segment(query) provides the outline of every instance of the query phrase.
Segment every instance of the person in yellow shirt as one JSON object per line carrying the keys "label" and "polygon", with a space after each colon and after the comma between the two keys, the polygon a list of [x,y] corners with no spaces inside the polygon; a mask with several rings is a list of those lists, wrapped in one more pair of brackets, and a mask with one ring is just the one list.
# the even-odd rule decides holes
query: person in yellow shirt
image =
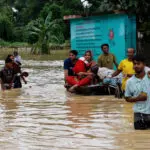
{"label": "person in yellow shirt", "polygon": [[127,53],[128,58],[125,59],[121,61],[119,65],[117,70],[112,74],[112,77],[114,77],[121,73],[121,71],[123,75],[122,84],[122,90],[124,93],[125,89],[127,80],[131,77],[132,77],[133,74],[135,74],[135,72],[133,68],[133,62],[132,60],[134,56],[135,52],[136,51],[132,48],[128,48]]}

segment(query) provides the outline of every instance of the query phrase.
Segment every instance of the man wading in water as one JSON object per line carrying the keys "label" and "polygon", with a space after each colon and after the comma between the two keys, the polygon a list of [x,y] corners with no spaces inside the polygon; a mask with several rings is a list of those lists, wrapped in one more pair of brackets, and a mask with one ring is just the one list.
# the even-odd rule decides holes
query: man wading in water
{"label": "man wading in water", "polygon": [[145,71],[145,59],[141,56],[136,55],[133,59],[133,62],[135,73],[130,79],[128,79],[125,92],[125,98],[127,102],[135,102],[133,109],[134,111],[134,128],[137,129],[145,129],[150,128],[150,78],[149,71],[147,74]]}
{"label": "man wading in water", "polygon": [[2,90],[9,89],[11,89],[13,86],[13,81],[15,74],[13,68],[13,62],[11,58],[7,57],[5,61],[5,66],[4,67],[0,72],[1,86]]}

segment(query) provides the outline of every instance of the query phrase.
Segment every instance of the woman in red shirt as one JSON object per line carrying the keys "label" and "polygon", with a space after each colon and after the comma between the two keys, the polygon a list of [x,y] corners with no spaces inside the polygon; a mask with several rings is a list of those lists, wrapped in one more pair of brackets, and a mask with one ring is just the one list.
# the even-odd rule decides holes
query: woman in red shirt
{"label": "woman in red shirt", "polygon": [[86,50],[84,57],[80,58],[79,59],[76,63],[73,69],[73,70],[76,75],[77,76],[68,76],[67,79],[67,83],[73,87],[69,88],[70,93],[71,92],[75,92],[73,91],[78,87],[88,85],[90,84],[93,78],[93,74],[90,69],[92,69],[90,68],[96,64],[93,60],[92,55],[92,53],[89,49],[87,52]]}

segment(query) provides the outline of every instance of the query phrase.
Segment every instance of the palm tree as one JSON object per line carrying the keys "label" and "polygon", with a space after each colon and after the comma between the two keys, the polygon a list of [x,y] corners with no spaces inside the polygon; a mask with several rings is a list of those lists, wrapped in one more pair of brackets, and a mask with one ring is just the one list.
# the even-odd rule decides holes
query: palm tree
{"label": "palm tree", "polygon": [[38,41],[34,44],[32,49],[32,53],[39,54],[46,54],[50,53],[49,48],[49,44],[50,42],[54,42],[59,43],[61,39],[62,40],[64,39],[63,35],[61,33],[61,26],[59,25],[59,21],[61,20],[56,19],[58,20],[51,20],[52,16],[52,15],[51,11],[47,16],[45,20],[41,19],[36,20],[36,25],[32,25],[30,28],[30,32],[28,32],[32,35],[34,35],[38,36]]}

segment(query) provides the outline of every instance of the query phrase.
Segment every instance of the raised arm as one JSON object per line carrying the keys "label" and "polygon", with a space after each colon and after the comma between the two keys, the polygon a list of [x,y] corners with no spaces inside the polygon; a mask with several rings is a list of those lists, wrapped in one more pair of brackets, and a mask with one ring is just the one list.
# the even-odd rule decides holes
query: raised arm
{"label": "raised arm", "polygon": [[[123,66],[123,65],[122,61],[121,61],[118,67],[117,66],[117,70],[112,74],[112,77],[114,77],[118,75],[122,72]],[[115,56],[114,55],[114,57],[115,57]],[[116,63],[116,65],[117,65],[117,64]]]}
{"label": "raised arm", "polygon": [[112,77],[114,77],[120,74],[122,71],[117,69],[112,75]]}
{"label": "raised arm", "polygon": [[20,76],[22,80],[23,80],[26,85],[27,83],[27,82],[25,78],[23,77],[25,76]]}

